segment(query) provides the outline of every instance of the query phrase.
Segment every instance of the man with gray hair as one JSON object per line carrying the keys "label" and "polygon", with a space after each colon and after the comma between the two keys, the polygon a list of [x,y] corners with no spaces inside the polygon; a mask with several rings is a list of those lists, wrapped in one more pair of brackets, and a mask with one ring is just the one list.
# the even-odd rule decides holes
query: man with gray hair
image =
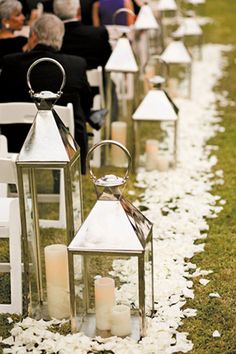
{"label": "man with gray hair", "polygon": [[[56,59],[63,67],[66,74],[66,83],[61,97],[57,102],[58,104],[65,105],[70,102],[73,104],[75,124],[75,138],[81,149],[82,173],[85,173],[85,162],[87,150],[87,144],[86,121],[89,116],[92,103],[92,97],[90,88],[86,74],[86,62],[83,58],[59,53],[61,46],[64,33],[64,24],[58,17],[52,14],[45,14],[38,18],[34,23],[31,29],[28,44],[28,52],[8,55],[4,57],[2,71],[0,78],[0,102],[28,101],[32,101],[26,79],[27,70],[34,61],[40,58],[46,57]],[[31,78],[31,83],[35,92],[46,90],[57,92],[60,87],[62,78],[58,67],[49,62],[44,62],[32,69]],[[9,150],[19,152],[27,134],[29,126],[25,132],[25,124],[21,127],[13,127],[10,125],[2,127],[2,133],[7,135],[9,143]]]}
{"label": "man with gray hair", "polygon": [[93,69],[100,65],[104,67],[111,54],[111,47],[109,43],[109,38],[107,29],[103,26],[97,27],[82,24],[81,19],[81,9],[79,0],[54,0],[53,8],[55,13],[60,19],[64,21],[65,27],[65,33],[61,50],[64,53],[81,56],[87,60],[88,69]]}

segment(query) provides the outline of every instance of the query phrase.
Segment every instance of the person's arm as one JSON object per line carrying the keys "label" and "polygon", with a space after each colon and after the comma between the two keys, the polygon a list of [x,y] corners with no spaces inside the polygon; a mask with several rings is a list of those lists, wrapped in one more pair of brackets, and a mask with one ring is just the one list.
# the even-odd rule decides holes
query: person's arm
{"label": "person's arm", "polygon": [[[129,26],[133,24],[134,24],[135,20],[135,16],[131,14],[127,13],[127,25]],[[134,8],[132,3],[131,0],[125,0],[124,2],[125,8],[131,10],[133,13],[134,15]]]}
{"label": "person's arm", "polygon": [[93,25],[97,27],[101,25],[99,15],[99,1],[97,1],[93,3],[92,8],[92,17]]}
{"label": "person's arm", "polygon": [[144,1],[140,0],[132,0],[140,7],[144,5]]}

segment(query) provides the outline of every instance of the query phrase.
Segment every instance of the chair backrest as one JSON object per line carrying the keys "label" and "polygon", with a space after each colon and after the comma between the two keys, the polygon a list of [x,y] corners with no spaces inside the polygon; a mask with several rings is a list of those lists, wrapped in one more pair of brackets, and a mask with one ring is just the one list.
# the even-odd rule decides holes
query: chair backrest
{"label": "chair backrest", "polygon": [[0,177],[0,183],[17,184],[17,180],[16,165],[15,160],[14,160],[10,158],[6,158],[0,157],[0,172],[1,170]]}
{"label": "chair backrest", "polygon": [[6,136],[5,136],[1,134],[0,135],[0,157],[7,157],[8,151],[8,145]]}
{"label": "chair backrest", "polygon": [[74,138],[74,116],[73,107],[72,103],[68,103],[67,106],[63,106],[55,105],[54,108],[63,122],[65,126],[69,128],[70,133]]}
{"label": "chair backrest", "polygon": [[98,96],[97,94],[94,98],[93,105],[93,109],[96,110],[102,109],[105,108],[105,97],[103,83],[103,73],[102,68],[103,67],[99,66],[95,69],[87,70],[87,78],[89,83],[91,87],[97,87],[98,89]]}
{"label": "chair backrest", "polygon": [[10,158],[8,158],[7,139],[4,135],[0,135],[0,197],[7,197],[8,191],[8,184],[17,184],[17,177],[16,170],[15,161]]}
{"label": "chair backrest", "polygon": [[8,184],[15,184],[17,187],[17,176],[15,160],[5,157],[0,157],[0,197],[7,197],[8,195]]}
{"label": "chair backrest", "polygon": [[[33,102],[8,102],[6,103],[0,103],[0,124],[8,124],[25,123],[32,124],[37,112],[37,108]],[[63,122],[69,129],[70,133],[74,136],[74,122],[73,107],[71,103],[68,103],[67,106],[63,106],[55,105],[54,108],[60,117]]]}

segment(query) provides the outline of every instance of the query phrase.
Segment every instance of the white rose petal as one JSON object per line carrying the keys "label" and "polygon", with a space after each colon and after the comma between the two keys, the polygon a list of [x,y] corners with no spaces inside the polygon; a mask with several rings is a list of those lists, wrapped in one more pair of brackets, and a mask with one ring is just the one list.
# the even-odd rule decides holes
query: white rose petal
{"label": "white rose petal", "polygon": [[221,336],[218,330],[215,330],[212,335],[212,336],[216,338]]}
{"label": "white rose petal", "polygon": [[203,278],[202,277],[199,281],[200,284],[205,286],[206,285],[209,283],[209,280]]}
{"label": "white rose petal", "polygon": [[209,297],[218,298],[222,297],[218,294],[220,293],[214,292],[216,293],[209,293]]}

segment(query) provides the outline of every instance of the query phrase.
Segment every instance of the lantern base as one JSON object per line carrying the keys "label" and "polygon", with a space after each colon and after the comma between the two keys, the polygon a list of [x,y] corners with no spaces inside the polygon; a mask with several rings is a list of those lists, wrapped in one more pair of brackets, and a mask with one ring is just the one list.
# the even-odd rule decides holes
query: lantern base
{"label": "lantern base", "polygon": [[[84,333],[88,336],[91,337],[100,336],[103,338],[107,338],[112,336],[110,330],[104,330],[104,331],[96,329],[96,319],[95,314],[87,314],[84,318],[83,322],[81,326],[78,326],[77,321],[72,321],[73,325],[72,332],[80,330],[79,331]],[[131,333],[127,336],[135,340],[140,340],[140,321],[138,316],[131,315]]]}
{"label": "lantern base", "polygon": [[53,319],[61,320],[65,319],[69,319],[69,313],[63,312],[65,313],[58,313],[57,315],[55,314],[50,316],[48,308],[48,303],[46,302],[42,302],[44,303],[39,304],[28,311],[28,315],[33,318],[37,320],[41,320],[42,319],[46,321],[49,321]]}

